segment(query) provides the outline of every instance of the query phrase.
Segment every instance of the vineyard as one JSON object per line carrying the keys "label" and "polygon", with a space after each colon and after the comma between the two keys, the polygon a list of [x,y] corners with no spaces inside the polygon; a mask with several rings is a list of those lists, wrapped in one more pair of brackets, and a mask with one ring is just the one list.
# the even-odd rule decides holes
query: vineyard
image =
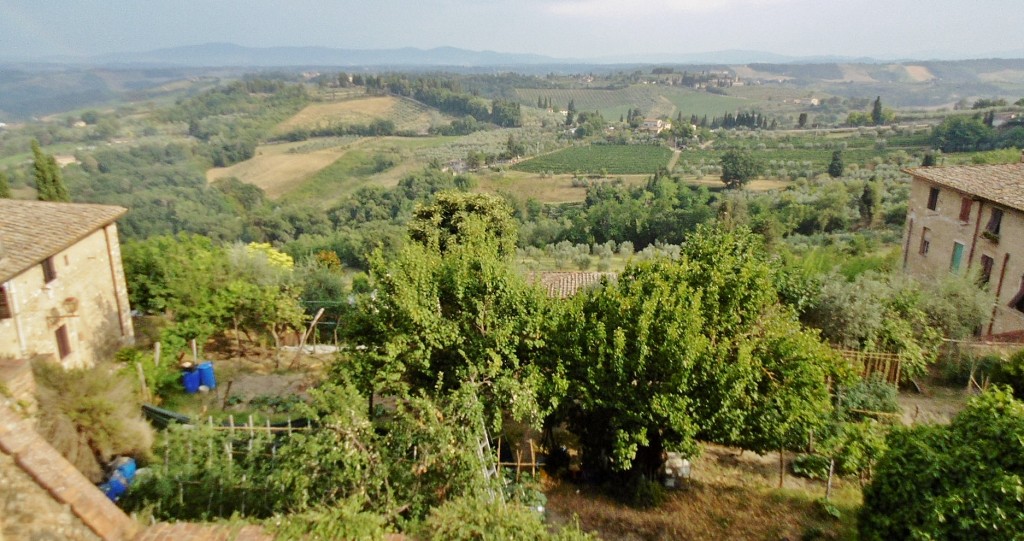
{"label": "vineyard", "polygon": [[666,167],[673,152],[664,146],[644,145],[589,145],[591,146],[572,147],[531,159],[516,165],[515,170],[537,173],[547,172],[555,174],[572,173],[605,174],[653,174],[660,168]]}
{"label": "vineyard", "polygon": [[729,96],[712,94],[684,88],[649,85],[634,85],[625,88],[615,89],[517,89],[516,93],[520,102],[526,105],[536,105],[538,98],[550,99],[555,109],[564,109],[571,99],[578,111],[599,111],[607,120],[616,120],[627,113],[630,108],[639,108],[646,117],[674,116],[680,112],[687,116],[694,114],[711,116],[759,107],[761,102]]}

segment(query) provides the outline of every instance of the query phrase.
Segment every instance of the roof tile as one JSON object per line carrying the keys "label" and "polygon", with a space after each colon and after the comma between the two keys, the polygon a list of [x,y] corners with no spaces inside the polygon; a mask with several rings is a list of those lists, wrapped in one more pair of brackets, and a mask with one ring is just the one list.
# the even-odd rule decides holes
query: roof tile
{"label": "roof tile", "polygon": [[126,208],[115,206],[0,199],[0,243],[4,247],[0,255],[0,283],[7,281],[49,257],[67,248],[96,230],[115,221],[127,212]]}
{"label": "roof tile", "polygon": [[974,165],[931,167],[920,167],[904,169],[906,173],[918,178],[954,189],[964,193],[973,195],[1016,210],[1024,211],[1024,163],[996,165]]}

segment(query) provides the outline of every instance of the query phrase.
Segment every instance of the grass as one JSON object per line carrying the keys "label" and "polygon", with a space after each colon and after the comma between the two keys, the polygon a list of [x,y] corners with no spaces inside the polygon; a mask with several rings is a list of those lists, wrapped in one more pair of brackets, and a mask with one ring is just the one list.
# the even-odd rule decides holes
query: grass
{"label": "grass", "polygon": [[771,454],[762,457],[749,452],[739,456],[735,449],[705,444],[702,455],[693,460],[694,476],[687,488],[671,492],[667,502],[658,508],[641,510],[627,507],[603,495],[593,487],[559,483],[547,490],[548,508],[556,521],[566,521],[576,515],[583,530],[599,532],[603,539],[704,539],[759,540],[798,539],[856,539],[855,513],[861,502],[861,491],[856,481],[844,479],[835,480],[831,503],[840,513],[839,519],[828,514],[818,501],[824,494],[824,483],[787,476],[785,487],[777,488],[778,456]]}
{"label": "grass", "polygon": [[557,174],[572,173],[609,174],[653,174],[660,168],[665,168],[672,157],[672,151],[664,146],[646,145],[590,145],[588,146],[571,147],[524,161],[514,167],[515,170],[537,173],[548,171]]}

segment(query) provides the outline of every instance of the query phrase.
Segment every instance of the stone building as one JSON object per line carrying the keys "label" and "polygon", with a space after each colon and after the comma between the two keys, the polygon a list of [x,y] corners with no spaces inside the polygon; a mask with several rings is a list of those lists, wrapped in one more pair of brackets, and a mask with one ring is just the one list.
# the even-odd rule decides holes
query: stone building
{"label": "stone building", "polygon": [[93,365],[98,360],[133,340],[134,335],[115,221],[126,213],[126,209],[113,206],[0,199],[0,359],[25,359],[51,354],[67,368]]}
{"label": "stone building", "polygon": [[987,335],[1012,333],[1024,329],[1024,163],[1004,165],[977,165],[909,168],[903,171],[912,176],[903,246],[902,263],[905,272],[920,278],[936,278],[948,272],[969,273],[988,286],[997,299],[990,320],[981,331]]}

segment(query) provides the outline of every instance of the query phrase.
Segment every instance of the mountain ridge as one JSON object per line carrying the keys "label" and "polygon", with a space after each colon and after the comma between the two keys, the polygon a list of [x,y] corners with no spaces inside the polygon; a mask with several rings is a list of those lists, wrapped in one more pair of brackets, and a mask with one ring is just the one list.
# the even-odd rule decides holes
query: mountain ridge
{"label": "mountain ridge", "polygon": [[[409,67],[451,66],[464,67],[538,66],[543,65],[677,64],[728,65],[759,63],[797,64],[802,63],[874,63],[969,60],[954,54],[936,51],[882,58],[866,56],[825,55],[803,56],[786,55],[763,51],[734,49],[708,52],[612,55],[590,58],[563,58],[527,53],[512,53],[487,50],[478,51],[448,46],[425,49],[410,47],[379,49],[354,49],[311,46],[250,47],[231,43],[214,42],[157,49],[141,52],[113,53],[90,56],[49,57],[32,59],[4,59],[8,61],[36,62],[84,65],[112,65],[182,67],[299,67],[303,66],[342,67],[382,66]],[[1018,51],[1006,51],[981,58],[1024,58],[1024,49]]]}

